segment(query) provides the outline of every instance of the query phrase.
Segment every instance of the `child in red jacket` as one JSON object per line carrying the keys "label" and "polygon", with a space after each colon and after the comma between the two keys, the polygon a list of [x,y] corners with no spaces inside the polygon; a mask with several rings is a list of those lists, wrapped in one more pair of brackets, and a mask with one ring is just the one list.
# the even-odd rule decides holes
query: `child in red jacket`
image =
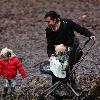
{"label": "child in red jacket", "polygon": [[7,48],[3,48],[1,51],[0,56],[1,56],[0,63],[0,76],[1,76],[5,79],[6,83],[4,87],[4,96],[6,96],[9,88],[11,89],[11,93],[13,93],[15,89],[16,84],[16,80],[17,70],[20,72],[22,77],[25,78],[26,76],[25,69],[24,71],[23,67],[20,62],[16,55],[13,53],[13,51]]}

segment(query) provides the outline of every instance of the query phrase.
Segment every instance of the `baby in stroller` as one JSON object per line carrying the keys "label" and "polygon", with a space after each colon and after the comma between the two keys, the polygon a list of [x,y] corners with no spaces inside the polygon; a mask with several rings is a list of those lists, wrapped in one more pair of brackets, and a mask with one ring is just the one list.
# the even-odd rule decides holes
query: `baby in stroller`
{"label": "baby in stroller", "polygon": [[49,60],[50,62],[50,69],[53,73],[55,78],[57,77],[58,78],[65,78],[66,76],[66,70],[68,70],[69,62],[69,54],[70,48],[69,47],[67,48],[62,44],[58,45],[56,45],[55,48],[55,54],[51,56]]}
{"label": "baby in stroller", "polygon": [[69,59],[70,51],[70,47],[66,47],[62,44],[58,44],[60,45],[56,45],[55,48],[55,54],[54,54],[50,57],[48,62],[46,63],[48,64],[45,63],[41,65],[40,66],[40,72],[43,74],[48,74],[52,76],[52,86],[54,84],[61,79],[62,79],[66,78],[67,74],[67,72],[69,69]]}

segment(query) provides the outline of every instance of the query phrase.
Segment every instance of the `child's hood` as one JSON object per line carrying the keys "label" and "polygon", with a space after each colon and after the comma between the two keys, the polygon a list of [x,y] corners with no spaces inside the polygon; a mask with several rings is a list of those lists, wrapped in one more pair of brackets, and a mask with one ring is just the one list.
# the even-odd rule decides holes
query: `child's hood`
{"label": "child's hood", "polygon": [[14,54],[13,50],[10,49],[6,47],[2,49],[0,55],[4,55],[8,52],[12,53],[11,54],[11,57],[16,55]]}

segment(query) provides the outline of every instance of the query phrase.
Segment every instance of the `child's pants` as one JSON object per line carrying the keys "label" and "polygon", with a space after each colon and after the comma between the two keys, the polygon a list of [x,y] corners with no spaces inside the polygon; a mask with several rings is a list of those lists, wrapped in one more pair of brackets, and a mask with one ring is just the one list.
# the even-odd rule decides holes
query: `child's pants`
{"label": "child's pants", "polygon": [[6,83],[5,82],[5,87],[12,88],[13,86],[13,89],[16,85],[16,78],[14,78],[9,80],[5,79]]}
{"label": "child's pants", "polygon": [[9,80],[5,79],[6,84],[5,82],[4,88],[4,92],[3,96],[4,98],[7,94],[9,88],[12,90],[10,92],[11,94],[14,93],[16,84],[16,78],[14,78]]}

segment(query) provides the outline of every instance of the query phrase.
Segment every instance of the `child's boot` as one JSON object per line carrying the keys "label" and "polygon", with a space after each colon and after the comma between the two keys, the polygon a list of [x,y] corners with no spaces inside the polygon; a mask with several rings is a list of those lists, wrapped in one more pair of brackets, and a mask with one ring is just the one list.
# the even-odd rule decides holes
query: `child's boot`
{"label": "child's boot", "polygon": [[6,97],[7,96],[8,88],[9,87],[4,87],[3,96],[4,97]]}
{"label": "child's boot", "polygon": [[11,93],[10,91],[11,98],[14,98],[16,96],[15,87],[11,87]]}

